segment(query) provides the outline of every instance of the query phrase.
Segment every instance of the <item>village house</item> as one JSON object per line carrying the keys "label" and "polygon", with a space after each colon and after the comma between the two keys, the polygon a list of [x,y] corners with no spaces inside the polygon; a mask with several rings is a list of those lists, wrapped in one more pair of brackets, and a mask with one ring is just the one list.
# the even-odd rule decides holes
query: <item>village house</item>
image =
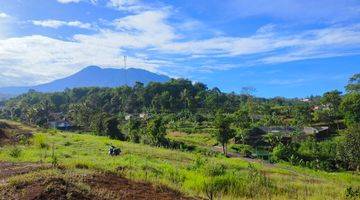
{"label": "village house", "polygon": [[65,120],[60,120],[58,121],[51,121],[49,122],[50,128],[62,130],[67,130],[71,128],[72,126],[73,125],[69,122]]}
{"label": "village house", "polygon": [[63,114],[62,112],[53,112],[55,113],[51,113],[50,116],[51,121],[49,121],[49,127],[55,129],[63,130],[67,130],[73,127],[73,126],[66,118]]}
{"label": "village house", "polygon": [[303,128],[303,132],[308,135],[313,134],[317,134],[323,132],[325,132],[329,130],[329,127],[327,126],[323,126],[319,127],[305,127]]}

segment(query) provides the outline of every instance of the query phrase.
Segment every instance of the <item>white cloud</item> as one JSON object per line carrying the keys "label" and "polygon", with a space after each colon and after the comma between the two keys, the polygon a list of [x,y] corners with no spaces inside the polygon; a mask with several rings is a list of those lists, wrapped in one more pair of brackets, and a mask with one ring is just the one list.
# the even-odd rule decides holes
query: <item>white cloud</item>
{"label": "white cloud", "polygon": [[124,11],[137,12],[146,10],[148,7],[143,4],[138,0],[108,0],[110,1],[106,4],[110,7],[116,8],[116,9]]}
{"label": "white cloud", "polygon": [[91,29],[92,27],[90,23],[85,23],[78,21],[69,21],[71,22],[67,22],[66,25],[69,26],[81,28],[86,29]]}
{"label": "white cloud", "polygon": [[78,3],[82,0],[57,0],[58,2],[63,4],[72,3]]}
{"label": "white cloud", "polygon": [[351,53],[356,54],[360,54],[360,25],[351,25],[342,27],[331,27],[300,32],[284,34],[276,31],[268,32],[259,31],[254,35],[247,37],[216,37],[203,40],[198,40],[182,42],[174,41],[158,47],[158,51],[177,54],[194,55],[197,57],[207,57],[211,56],[222,57],[241,57],[249,55],[257,56],[254,61],[259,61],[267,63],[275,63],[314,58],[318,58],[340,56]]}
{"label": "white cloud", "polygon": [[302,84],[307,81],[310,81],[303,78],[294,78],[292,79],[272,79],[267,82],[267,84],[274,85],[287,85],[285,86],[293,85],[297,85]]}
{"label": "white cloud", "polygon": [[73,3],[86,2],[91,3],[95,5],[98,3],[98,0],[56,0],[60,3],[65,4]]}
{"label": "white cloud", "polygon": [[78,21],[69,21],[69,22],[57,20],[36,20],[32,21],[33,24],[39,26],[53,28],[58,28],[63,26],[67,26],[80,28],[85,29],[91,29],[92,27],[90,23],[85,23]]}
{"label": "white cloud", "polygon": [[11,26],[13,23],[13,18],[9,15],[5,13],[1,12],[0,13],[0,39],[5,38],[6,38],[8,34],[11,30]]}
{"label": "white cloud", "polygon": [[[243,65],[287,62],[295,60],[340,56],[352,54],[360,54],[360,25],[333,26],[317,29],[293,32],[284,31],[272,24],[262,27],[252,35],[240,37],[221,36],[213,35],[203,39],[189,39],[189,35],[181,35],[182,24],[170,24],[171,11],[164,9],[157,10],[144,10],[112,21],[111,27],[101,29],[95,34],[76,34],[69,40],[63,40],[37,35],[0,40],[0,77],[12,77],[6,79],[6,84],[31,84],[45,82],[71,74],[88,65],[112,66],[119,67],[123,66],[123,55],[128,54],[128,66],[146,69],[155,72],[172,72],[176,75],[182,75],[196,71],[210,72],[215,70],[226,69],[239,66],[240,64],[231,65],[234,62],[225,62],[223,58],[237,59]],[[91,28],[90,24],[74,21],[44,20],[46,21],[32,21],[36,25],[54,28],[69,26],[85,28]],[[185,64],[190,62],[198,64],[198,68]],[[0,81],[0,85],[5,84]],[[193,29],[193,25],[189,26]]]}
{"label": "white cloud", "polygon": [[117,30],[137,36],[144,42],[148,44],[155,44],[160,45],[158,44],[173,40],[177,38],[174,28],[166,23],[166,20],[168,16],[168,13],[163,11],[146,11],[136,15],[132,15],[122,18],[115,20],[113,23]]}
{"label": "white cloud", "polygon": [[0,12],[0,19],[5,18],[11,17],[8,15],[8,14]]}
{"label": "white cloud", "polygon": [[[11,82],[7,84],[30,84],[41,83],[69,75],[79,70],[85,66],[91,65],[110,66],[123,66],[122,52],[116,46],[108,45],[99,45],[96,43],[84,43],[77,41],[65,41],[38,35],[0,40],[0,62],[1,70],[0,75],[9,77],[12,74],[22,76],[12,76]],[[146,69],[150,71],[157,71],[159,65],[162,61],[152,60],[145,60],[135,57],[130,56],[128,59],[128,66]],[[28,80],[24,80],[24,77],[37,77]]]}

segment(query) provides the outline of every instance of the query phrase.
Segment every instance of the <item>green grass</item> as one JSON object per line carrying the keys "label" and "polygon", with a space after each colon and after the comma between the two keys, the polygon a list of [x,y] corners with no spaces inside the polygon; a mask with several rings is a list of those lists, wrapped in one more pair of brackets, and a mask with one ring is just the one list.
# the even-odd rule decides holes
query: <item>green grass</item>
{"label": "green grass", "polygon": [[182,142],[188,145],[206,147],[210,147],[217,143],[215,139],[209,134],[201,133],[194,133],[190,134],[179,132],[171,132],[168,134],[168,138],[174,141]]}
{"label": "green grass", "polygon": [[[237,158],[211,157],[205,157],[199,154],[153,147],[145,145],[118,141],[104,137],[85,134],[76,134],[68,132],[47,131],[35,134],[30,145],[17,145],[21,152],[18,156],[12,156],[13,147],[7,146],[0,149],[0,160],[15,162],[44,162],[49,163],[53,162],[52,151],[53,147],[58,164],[71,169],[81,168],[91,170],[112,171],[132,179],[149,181],[158,184],[164,184],[193,196],[200,195],[205,197],[212,193],[224,199],[241,199],[266,198],[270,195],[272,199],[343,199],[345,190],[347,186],[360,187],[360,176],[348,172],[330,173],[295,167],[285,164],[274,165],[257,163],[253,164],[256,169],[254,175],[248,161]],[[106,154],[110,144],[120,147],[122,151],[121,156],[111,157]]]}

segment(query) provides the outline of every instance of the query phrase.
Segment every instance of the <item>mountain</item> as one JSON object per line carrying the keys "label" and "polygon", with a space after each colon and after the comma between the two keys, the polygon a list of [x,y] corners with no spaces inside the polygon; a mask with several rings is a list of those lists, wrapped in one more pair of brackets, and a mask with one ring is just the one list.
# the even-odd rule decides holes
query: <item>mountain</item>
{"label": "mountain", "polygon": [[165,82],[171,79],[168,76],[156,74],[145,70],[132,68],[126,69],[105,68],[101,68],[97,66],[88,66],[82,70],[68,77],[56,80],[49,83],[34,86],[16,87],[6,87],[0,88],[0,93],[12,95],[16,95],[28,92],[31,89],[41,92],[53,92],[62,91],[67,88],[86,87],[113,87],[122,86],[126,84],[130,86],[134,85],[136,81],[137,82],[141,82],[147,84],[150,82]]}
{"label": "mountain", "polygon": [[15,95],[10,94],[6,94],[0,93],[0,101],[6,100],[11,98],[15,96]]}

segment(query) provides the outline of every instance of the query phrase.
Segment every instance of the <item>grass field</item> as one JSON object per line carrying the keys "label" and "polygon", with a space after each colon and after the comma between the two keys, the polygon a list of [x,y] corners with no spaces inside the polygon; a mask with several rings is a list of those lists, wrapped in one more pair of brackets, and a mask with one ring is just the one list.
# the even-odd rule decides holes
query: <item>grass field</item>
{"label": "grass field", "polygon": [[[163,184],[181,191],[190,196],[198,196],[206,198],[239,199],[345,199],[345,191],[347,187],[360,187],[360,175],[347,172],[330,173],[290,166],[286,164],[273,165],[239,158],[226,158],[222,156],[209,157],[189,152],[184,152],[113,140],[106,137],[96,136],[88,134],[80,134],[50,130],[37,130],[32,139],[21,144],[0,147],[0,161],[15,162],[40,162],[57,164],[70,169],[83,169],[105,171],[109,171],[123,175],[131,179],[148,181],[157,184]],[[121,156],[111,157],[106,154],[109,145],[119,146],[122,151]],[[206,144],[208,139],[204,139]]]}
{"label": "grass field", "polygon": [[209,134],[194,133],[190,134],[185,133],[181,132],[169,132],[167,136],[170,139],[175,141],[182,142],[188,145],[196,146],[201,147],[210,147],[217,143],[215,139]]}

